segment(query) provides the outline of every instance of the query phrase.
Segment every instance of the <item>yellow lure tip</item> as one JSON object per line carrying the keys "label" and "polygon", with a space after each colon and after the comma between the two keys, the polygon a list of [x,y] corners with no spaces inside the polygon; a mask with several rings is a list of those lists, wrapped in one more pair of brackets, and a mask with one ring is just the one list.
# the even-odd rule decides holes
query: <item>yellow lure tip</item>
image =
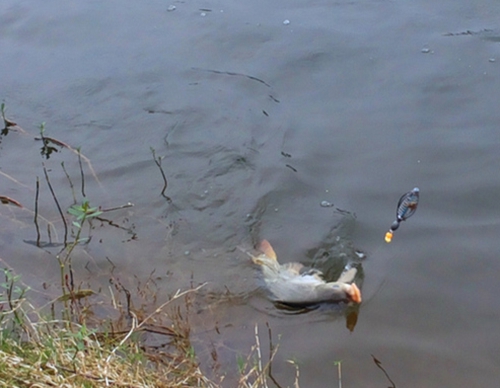
{"label": "yellow lure tip", "polygon": [[388,243],[390,243],[392,239],[393,234],[392,231],[388,231],[385,235],[385,241]]}

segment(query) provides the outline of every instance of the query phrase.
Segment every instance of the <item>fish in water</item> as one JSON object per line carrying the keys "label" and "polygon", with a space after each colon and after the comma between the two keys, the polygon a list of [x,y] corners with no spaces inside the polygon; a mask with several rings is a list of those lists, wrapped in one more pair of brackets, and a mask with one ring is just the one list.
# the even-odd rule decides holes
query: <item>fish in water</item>
{"label": "fish in water", "polygon": [[297,262],[281,264],[277,261],[277,257],[275,252],[271,245],[267,240],[263,240],[259,247],[260,254],[256,256],[249,254],[252,258],[253,263],[259,265],[261,269],[264,282],[274,301],[285,305],[301,307],[326,302],[351,302],[359,304],[362,300],[360,290],[353,281],[356,275],[357,269],[353,267],[347,267],[336,282],[326,282],[321,271],[314,269],[307,268],[303,265]]}

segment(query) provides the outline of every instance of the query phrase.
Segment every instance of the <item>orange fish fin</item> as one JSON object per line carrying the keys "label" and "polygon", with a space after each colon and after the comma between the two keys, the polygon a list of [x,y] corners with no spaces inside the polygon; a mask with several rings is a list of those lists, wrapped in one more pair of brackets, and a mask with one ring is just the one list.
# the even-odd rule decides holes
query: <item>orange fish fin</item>
{"label": "orange fish fin", "polygon": [[265,254],[268,257],[274,260],[277,260],[277,257],[275,252],[270,243],[266,240],[262,240],[262,241],[259,246],[259,250]]}
{"label": "orange fish fin", "polygon": [[359,289],[354,282],[350,285],[351,287],[351,289],[349,293],[352,301],[359,304],[360,302],[361,304],[362,298],[361,293]]}

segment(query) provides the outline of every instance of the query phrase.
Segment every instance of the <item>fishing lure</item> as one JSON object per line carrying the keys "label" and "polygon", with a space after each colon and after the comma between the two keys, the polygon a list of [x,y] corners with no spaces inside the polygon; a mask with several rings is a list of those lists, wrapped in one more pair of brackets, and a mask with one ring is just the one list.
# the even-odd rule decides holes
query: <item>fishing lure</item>
{"label": "fishing lure", "polygon": [[399,228],[400,222],[404,221],[410,217],[414,214],[417,208],[419,200],[419,188],[415,187],[412,191],[406,193],[400,198],[398,202],[396,216],[396,220],[392,224],[389,231],[385,234],[385,240],[388,244],[392,241],[393,232]]}

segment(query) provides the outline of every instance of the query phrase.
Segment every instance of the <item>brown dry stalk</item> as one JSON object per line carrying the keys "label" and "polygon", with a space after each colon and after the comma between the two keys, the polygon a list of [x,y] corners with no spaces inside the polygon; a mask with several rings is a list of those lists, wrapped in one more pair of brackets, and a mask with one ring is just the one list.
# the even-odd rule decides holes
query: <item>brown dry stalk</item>
{"label": "brown dry stalk", "polygon": [[6,196],[0,195],[0,202],[3,204],[11,204],[21,208],[23,208],[23,207],[20,202],[19,202],[16,200]]}

